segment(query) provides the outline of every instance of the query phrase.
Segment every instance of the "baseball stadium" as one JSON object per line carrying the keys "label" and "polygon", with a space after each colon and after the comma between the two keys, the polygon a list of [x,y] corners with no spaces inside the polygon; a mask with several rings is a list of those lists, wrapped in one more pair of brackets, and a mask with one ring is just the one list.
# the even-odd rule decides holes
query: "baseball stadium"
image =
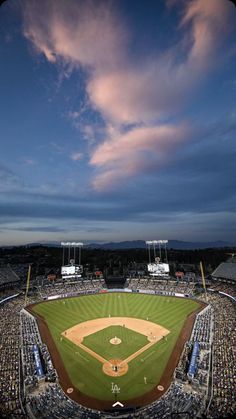
{"label": "baseball stadium", "polygon": [[[221,418],[233,417],[235,410],[235,392],[233,342],[235,335],[235,279],[217,278],[210,287],[203,275],[200,290],[196,285],[196,281],[184,278],[176,281],[170,275],[167,261],[163,265],[157,257],[152,264],[149,258],[146,275],[126,279],[124,286],[110,288],[103,278],[84,278],[80,253],[78,265],[68,254],[68,263],[65,262],[65,252],[73,246],[81,248],[82,243],[62,243],[63,251],[61,277],[54,281],[31,287],[32,275],[29,267],[25,289],[19,287],[17,274],[9,267],[2,267],[0,272],[2,285],[0,306],[1,314],[1,391],[0,406],[2,417],[43,418],[160,418]],[[236,265],[231,260],[232,270]]]}

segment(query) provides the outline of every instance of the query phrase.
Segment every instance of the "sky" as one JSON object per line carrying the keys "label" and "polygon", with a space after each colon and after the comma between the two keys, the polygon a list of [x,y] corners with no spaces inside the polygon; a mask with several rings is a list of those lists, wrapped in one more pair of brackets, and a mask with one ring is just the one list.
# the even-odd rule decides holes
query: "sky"
{"label": "sky", "polygon": [[36,242],[75,240],[86,242],[98,242],[132,240],[172,239],[192,241],[206,241],[225,240],[236,244],[236,6],[228,0],[28,0],[7,0],[0,9],[0,245],[15,245]]}

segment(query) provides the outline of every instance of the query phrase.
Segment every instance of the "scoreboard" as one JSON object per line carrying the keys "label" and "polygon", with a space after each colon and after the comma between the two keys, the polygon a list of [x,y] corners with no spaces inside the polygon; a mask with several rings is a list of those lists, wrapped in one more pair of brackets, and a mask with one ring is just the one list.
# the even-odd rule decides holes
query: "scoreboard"
{"label": "scoreboard", "polygon": [[64,265],[66,266],[62,266],[61,269],[62,279],[69,278],[81,277],[81,276],[83,272],[83,266],[81,265]]}

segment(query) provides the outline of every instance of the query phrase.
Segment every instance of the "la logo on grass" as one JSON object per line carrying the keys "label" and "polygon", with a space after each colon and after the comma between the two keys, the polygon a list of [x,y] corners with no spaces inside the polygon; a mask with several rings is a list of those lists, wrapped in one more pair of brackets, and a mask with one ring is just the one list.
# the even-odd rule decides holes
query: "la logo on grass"
{"label": "la logo on grass", "polygon": [[116,392],[116,394],[120,393],[120,387],[118,387],[118,385],[113,383],[112,381],[111,386],[111,391],[114,395]]}

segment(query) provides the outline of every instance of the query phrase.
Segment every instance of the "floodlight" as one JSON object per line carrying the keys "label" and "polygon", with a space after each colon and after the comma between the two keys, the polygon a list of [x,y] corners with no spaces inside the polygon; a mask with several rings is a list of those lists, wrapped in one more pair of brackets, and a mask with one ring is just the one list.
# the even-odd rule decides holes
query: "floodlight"
{"label": "floodlight", "polygon": [[158,240],[158,244],[167,244],[168,242],[168,240]]}
{"label": "floodlight", "polygon": [[61,242],[61,246],[72,247],[78,247],[83,246],[83,243],[81,242]]}

